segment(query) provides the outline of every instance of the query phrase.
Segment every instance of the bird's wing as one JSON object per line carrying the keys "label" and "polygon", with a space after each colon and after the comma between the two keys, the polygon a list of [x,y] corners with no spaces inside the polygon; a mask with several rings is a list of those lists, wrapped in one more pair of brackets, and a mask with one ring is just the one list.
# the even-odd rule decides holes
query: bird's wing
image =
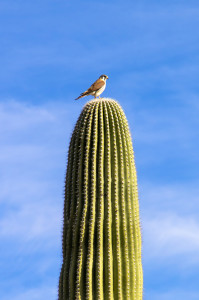
{"label": "bird's wing", "polygon": [[99,79],[95,81],[88,90],[90,92],[94,92],[98,90],[102,87],[103,87],[103,86],[105,83],[103,79]]}
{"label": "bird's wing", "polygon": [[85,96],[92,94],[94,92],[99,90],[105,83],[103,79],[97,79],[85,92],[81,93],[79,97],[74,100],[77,100]]}

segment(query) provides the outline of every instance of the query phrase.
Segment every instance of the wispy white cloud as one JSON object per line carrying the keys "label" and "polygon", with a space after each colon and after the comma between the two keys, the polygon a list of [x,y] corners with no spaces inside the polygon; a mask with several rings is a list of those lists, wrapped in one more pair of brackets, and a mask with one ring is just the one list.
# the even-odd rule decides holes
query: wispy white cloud
{"label": "wispy white cloud", "polygon": [[161,184],[155,181],[140,181],[140,187],[139,191],[141,208],[144,216],[149,217],[151,215],[157,217],[159,213],[166,212],[177,212],[177,214],[184,216],[192,216],[197,219],[198,213],[198,197],[199,191],[198,180],[193,181],[189,181],[174,183],[175,182],[169,183],[164,182]]}
{"label": "wispy white cloud", "polygon": [[[72,124],[68,125],[74,117],[70,115],[73,109],[69,106],[56,103],[47,105],[46,107],[29,105],[15,101],[8,101],[0,104],[1,146],[0,154],[1,168],[1,187],[0,204],[8,209],[4,211],[0,222],[1,224],[0,236],[6,238],[12,237],[27,240],[49,236],[54,237],[55,231],[59,229],[57,226],[62,215],[60,208],[63,198],[62,193],[63,189],[67,147],[72,128]],[[60,182],[56,181],[56,176],[60,177]]]}
{"label": "wispy white cloud", "polygon": [[153,291],[149,289],[146,293],[144,291],[144,299],[151,300],[183,300],[187,299],[192,300],[198,300],[199,298],[199,293],[196,291],[191,290],[187,291],[186,286],[185,284],[184,288],[180,289],[171,289],[167,290],[166,286],[165,289],[165,291],[159,292],[161,291]]}
{"label": "wispy white cloud", "polygon": [[[198,196],[199,192],[198,181],[180,181],[177,183],[159,183],[153,179],[150,182],[142,181],[139,185],[140,210],[143,246],[143,262],[145,273],[145,285],[147,285],[147,299],[153,299],[152,292],[154,286],[154,291],[159,292],[159,286],[167,286],[170,290],[174,285],[169,284],[171,280],[177,283],[179,287],[183,290],[183,282],[187,282],[186,291],[191,286],[192,278],[197,278],[199,262],[199,233]],[[160,299],[164,296],[163,290],[161,288],[160,298],[153,298]],[[162,278],[158,281],[154,280],[160,277]],[[172,297],[173,292],[170,293]],[[174,297],[170,299],[175,299]]]}
{"label": "wispy white cloud", "polygon": [[155,217],[151,218],[149,217],[143,220],[143,224],[144,252],[148,260],[155,257],[161,260],[171,256],[175,257],[179,255],[186,255],[186,264],[191,262],[194,254],[198,264],[199,260],[198,254],[199,250],[199,221],[190,216],[188,217],[181,217],[173,212],[169,214],[160,213]]}
{"label": "wispy white cloud", "polygon": [[31,288],[27,290],[23,291],[18,291],[18,290],[13,293],[13,290],[9,296],[5,296],[3,300],[8,300],[12,299],[17,300],[39,300],[43,299],[54,300],[57,298],[57,289],[53,288],[50,286],[40,286],[42,287],[35,288]]}
{"label": "wispy white cloud", "polygon": [[[61,243],[64,177],[65,173],[67,148],[74,123],[81,108],[59,102],[42,105],[33,105],[13,100],[7,100],[0,104],[0,127],[1,133],[0,142],[1,146],[0,155],[1,168],[0,175],[1,186],[0,201],[0,237],[2,246],[1,255],[1,269],[4,275],[1,281],[2,287],[0,294],[1,299],[35,299],[56,299],[59,269],[61,262]],[[41,284],[34,289],[25,281],[32,282],[36,278]],[[6,291],[9,284],[13,287],[9,292],[3,293],[5,287]],[[23,287],[21,291],[19,287]]]}
{"label": "wispy white cloud", "polygon": [[[28,243],[28,241],[32,240],[36,241],[36,240],[40,239],[44,241],[49,241],[49,243],[51,239],[51,244],[60,237],[59,232],[61,231],[62,221],[62,211],[60,208],[60,200],[55,198],[55,204],[52,203],[52,199],[49,199],[49,203],[47,203],[47,199],[35,199],[35,203],[29,203],[34,201],[32,200],[27,203],[23,203],[23,205],[18,207],[14,209],[14,207],[8,211],[4,217],[0,221],[0,237],[4,239],[14,239],[19,241]],[[46,246],[44,242],[44,247]],[[14,204],[17,205],[17,203]]]}
{"label": "wispy white cloud", "polygon": [[20,135],[24,131],[28,132],[28,129],[32,127],[33,128],[42,124],[47,124],[48,127],[50,123],[56,122],[56,117],[53,112],[46,108],[41,106],[37,106],[29,105],[20,101],[6,99],[5,101],[0,103],[0,128],[1,132],[7,133],[11,132],[12,134],[20,131]]}

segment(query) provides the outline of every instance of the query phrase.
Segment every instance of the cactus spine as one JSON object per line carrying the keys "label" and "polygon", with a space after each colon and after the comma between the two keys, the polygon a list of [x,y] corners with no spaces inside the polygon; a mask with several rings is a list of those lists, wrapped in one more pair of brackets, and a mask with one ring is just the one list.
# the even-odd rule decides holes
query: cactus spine
{"label": "cactus spine", "polygon": [[76,124],[70,143],[66,178],[64,212],[63,243],[63,262],[59,282],[59,300],[130,300],[142,300],[142,290],[143,280],[141,258],[141,237],[139,219],[139,212],[137,182],[132,143],[127,121],[123,111],[115,100],[103,99],[90,101],[85,106]]}

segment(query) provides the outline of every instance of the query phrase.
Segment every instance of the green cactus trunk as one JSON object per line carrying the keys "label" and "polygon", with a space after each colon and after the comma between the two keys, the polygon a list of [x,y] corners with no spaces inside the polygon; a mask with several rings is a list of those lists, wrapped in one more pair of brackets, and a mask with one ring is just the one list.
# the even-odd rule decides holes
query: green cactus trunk
{"label": "green cactus trunk", "polygon": [[129,300],[142,300],[143,279],[141,259],[141,236],[139,218],[139,210],[136,173],[132,143],[127,121],[123,111],[115,100],[102,98],[104,99],[90,101],[86,104],[76,124],[71,140],[69,149],[65,191],[63,240],[63,263],[60,275],[59,286],[59,300]]}

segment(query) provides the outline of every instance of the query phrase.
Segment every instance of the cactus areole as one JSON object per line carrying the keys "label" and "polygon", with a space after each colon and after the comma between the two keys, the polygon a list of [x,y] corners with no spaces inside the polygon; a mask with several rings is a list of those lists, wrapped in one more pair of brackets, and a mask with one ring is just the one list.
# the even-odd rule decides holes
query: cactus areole
{"label": "cactus areole", "polygon": [[132,143],[127,120],[123,111],[119,104],[114,100],[106,98],[92,100],[85,105],[80,115],[73,132],[69,148],[65,187],[64,219],[63,232],[63,262],[59,282],[59,300],[131,300],[142,300],[143,279],[141,259],[141,237],[139,217],[139,210],[136,173]]}

